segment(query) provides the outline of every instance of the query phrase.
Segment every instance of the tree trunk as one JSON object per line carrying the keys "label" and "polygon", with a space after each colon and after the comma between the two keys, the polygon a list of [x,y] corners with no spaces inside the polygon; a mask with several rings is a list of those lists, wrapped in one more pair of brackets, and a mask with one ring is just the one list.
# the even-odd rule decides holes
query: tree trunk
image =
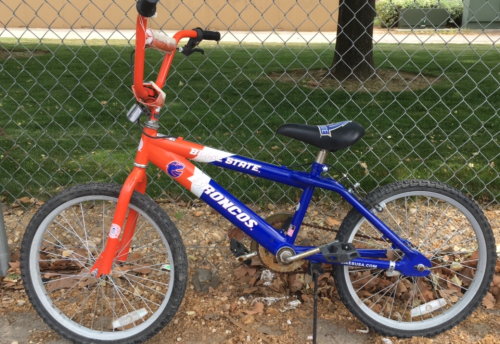
{"label": "tree trunk", "polygon": [[340,81],[350,78],[355,78],[364,81],[373,76],[375,72],[373,52],[373,26],[375,15],[375,0],[340,0],[339,11],[339,17],[334,59],[330,71],[332,76]]}

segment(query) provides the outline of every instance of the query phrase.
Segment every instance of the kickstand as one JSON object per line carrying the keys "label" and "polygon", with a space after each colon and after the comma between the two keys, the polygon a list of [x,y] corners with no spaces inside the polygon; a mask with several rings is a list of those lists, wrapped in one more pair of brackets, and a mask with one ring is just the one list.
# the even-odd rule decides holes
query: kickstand
{"label": "kickstand", "polygon": [[324,271],[321,266],[321,264],[315,263],[311,263],[309,266],[309,271],[313,279],[314,285],[314,291],[313,322],[313,344],[317,344],[317,314],[318,282],[318,278],[320,274],[324,273]]}

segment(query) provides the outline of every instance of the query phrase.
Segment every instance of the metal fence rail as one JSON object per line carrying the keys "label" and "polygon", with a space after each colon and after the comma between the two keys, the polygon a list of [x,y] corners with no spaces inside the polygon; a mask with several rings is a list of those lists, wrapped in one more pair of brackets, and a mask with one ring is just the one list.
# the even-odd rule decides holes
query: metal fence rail
{"label": "metal fence rail", "polygon": [[[152,26],[171,34],[177,29],[200,27],[221,31],[223,36],[219,45],[204,44],[208,54],[191,58],[177,56],[166,87],[167,105],[161,121],[163,130],[196,142],[274,163],[291,165],[311,163],[316,149],[273,135],[279,125],[288,122],[323,124],[347,119],[361,122],[367,130],[365,139],[350,149],[338,153],[328,161],[347,171],[367,192],[394,180],[409,178],[429,178],[447,182],[474,197],[485,209],[495,231],[499,231],[498,202],[500,198],[499,159],[500,55],[497,44],[500,34],[495,29],[500,8],[491,1],[436,1],[435,7],[448,13],[444,21],[432,22],[432,17],[439,14],[420,7],[418,0],[411,9],[402,7],[403,1],[381,0],[376,3],[376,14],[364,31],[371,33],[370,26],[375,22],[372,51],[377,72],[372,78],[340,80],[330,73],[339,31],[339,3],[335,1],[309,0],[284,1],[172,0],[162,2]],[[10,246],[16,248],[30,218],[41,203],[66,186],[92,181],[122,182],[131,167],[140,132],[125,119],[125,112],[134,102],[130,87],[129,57],[133,47],[135,3],[130,0],[87,1],[29,0],[0,2],[0,186]],[[203,252],[201,261],[215,264],[227,253],[218,249],[227,245],[224,235],[229,226],[155,169],[150,169],[150,195],[158,200],[186,233],[186,245]],[[205,170],[232,192],[265,213],[290,209],[299,195],[293,190],[210,167]],[[340,200],[331,195],[317,194],[317,207],[310,210],[318,223],[341,217],[345,210]],[[156,51],[147,54],[149,80],[159,68],[162,56]],[[362,22],[357,12],[347,23]],[[358,49],[355,36],[352,49]]]}

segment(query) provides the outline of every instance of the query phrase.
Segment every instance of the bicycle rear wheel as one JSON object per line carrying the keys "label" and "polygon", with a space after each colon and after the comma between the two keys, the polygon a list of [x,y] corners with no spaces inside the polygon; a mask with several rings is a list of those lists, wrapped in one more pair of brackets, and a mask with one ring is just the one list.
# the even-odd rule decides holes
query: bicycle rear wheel
{"label": "bicycle rear wheel", "polygon": [[183,298],[187,282],[187,260],[182,240],[176,227],[161,208],[147,196],[134,192],[131,199],[126,221],[137,221],[135,230],[126,261],[120,262],[115,258],[111,274],[95,279],[88,272],[105,246],[121,186],[109,184],[88,184],[71,188],[59,194],[41,207],[28,226],[22,243],[21,258],[21,270],[26,292],[32,304],[44,321],[62,336],[79,343],[141,343],[160,331],[173,318]]}
{"label": "bicycle rear wheel", "polygon": [[[432,336],[450,329],[462,321],[478,306],[490,287],[496,262],[495,240],[489,223],[477,205],[457,190],[442,183],[420,180],[411,180],[387,185],[366,196],[369,204],[381,204],[383,212],[375,214],[411,246],[428,257],[432,263],[431,274],[426,277],[409,277],[396,273],[365,267],[334,266],[334,275],[340,297],[349,310],[370,328],[385,335],[401,337],[422,336]],[[393,249],[390,243],[357,211],[352,210],[343,221],[337,237],[339,241],[353,243],[356,248],[383,249],[388,251],[388,259],[398,262],[402,257],[402,252]]]}

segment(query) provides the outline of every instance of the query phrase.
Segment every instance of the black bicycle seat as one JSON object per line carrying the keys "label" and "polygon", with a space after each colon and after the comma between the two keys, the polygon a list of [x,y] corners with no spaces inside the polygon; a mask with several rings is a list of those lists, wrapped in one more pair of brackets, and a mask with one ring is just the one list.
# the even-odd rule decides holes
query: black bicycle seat
{"label": "black bicycle seat", "polygon": [[332,152],[349,147],[361,139],[364,135],[365,131],[362,125],[356,122],[350,121],[344,121],[336,123],[324,125],[287,124],[285,124],[278,128],[277,133],[315,146]]}

